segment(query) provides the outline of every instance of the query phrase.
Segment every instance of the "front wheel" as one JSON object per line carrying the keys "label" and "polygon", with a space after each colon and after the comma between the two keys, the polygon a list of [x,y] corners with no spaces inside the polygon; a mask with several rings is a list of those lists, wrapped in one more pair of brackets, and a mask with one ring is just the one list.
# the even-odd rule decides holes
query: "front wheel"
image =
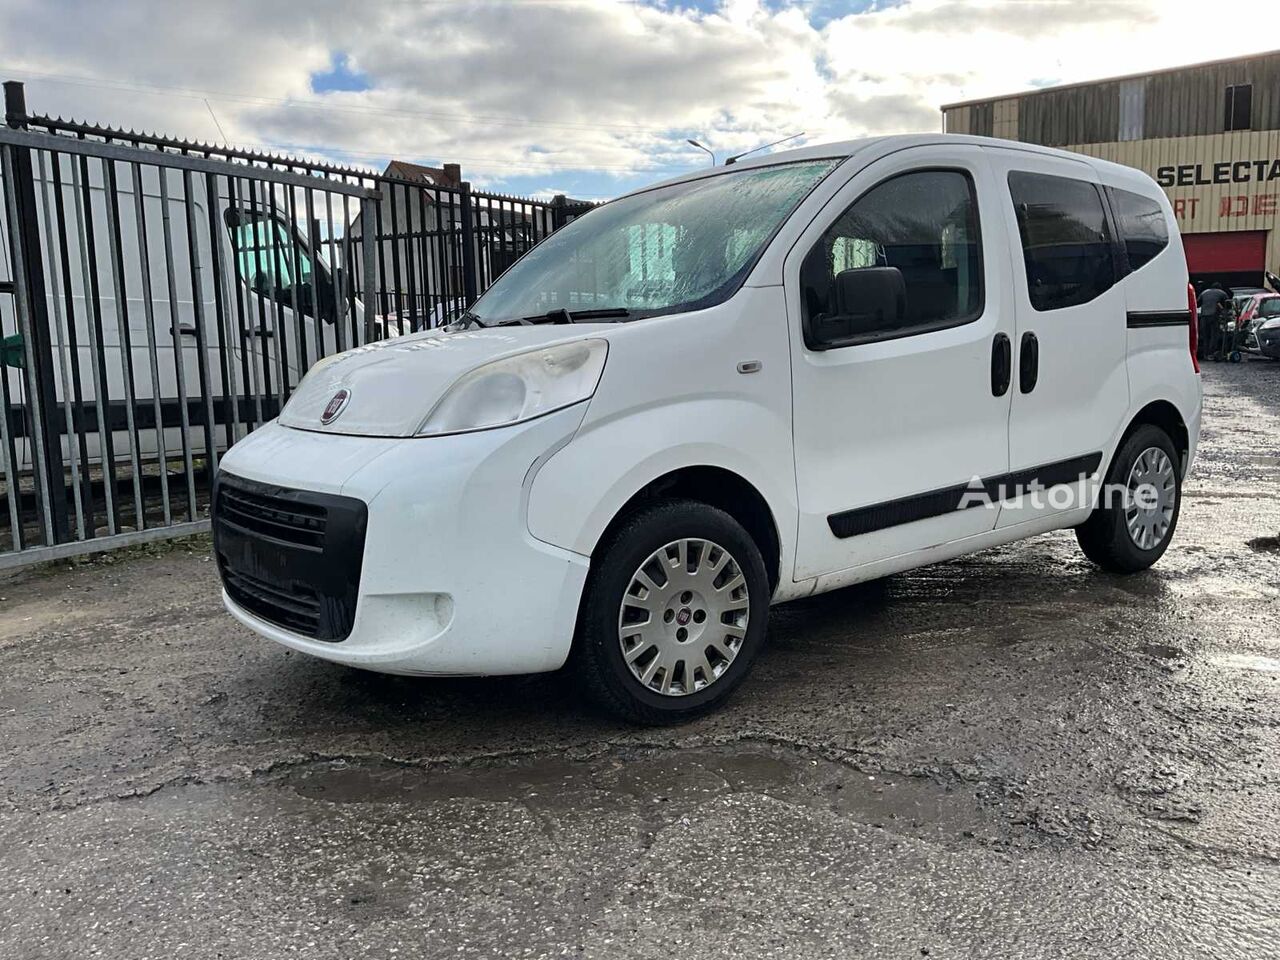
{"label": "front wheel", "polygon": [[581,609],[573,659],[574,669],[589,696],[609,711],[631,721],[650,724],[679,723],[719,707],[743,681],[763,644],[770,597],[768,577],[758,547],[739,523],[720,509],[692,501],[668,500],[645,506],[622,522],[595,553]]}
{"label": "front wheel", "polygon": [[1180,510],[1181,482],[1177,451],[1170,437],[1158,427],[1146,423],[1133,432],[1118,449],[1107,475],[1100,502],[1087,521],[1076,529],[1078,542],[1087,557],[1105,569],[1116,573],[1132,573],[1147,569],[1163,555],[1174,534]]}

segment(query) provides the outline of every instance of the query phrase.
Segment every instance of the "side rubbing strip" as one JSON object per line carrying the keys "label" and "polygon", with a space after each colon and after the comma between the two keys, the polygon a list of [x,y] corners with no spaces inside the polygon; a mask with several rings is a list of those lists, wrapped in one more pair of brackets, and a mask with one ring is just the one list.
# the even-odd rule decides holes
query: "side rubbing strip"
{"label": "side rubbing strip", "polygon": [[1099,452],[981,480],[981,491],[973,484],[955,486],[830,515],[828,521],[832,534],[842,539],[947,514],[954,511],[982,505],[987,499],[994,502],[1014,499],[1029,492],[1033,488],[1046,488],[1075,482],[1093,477],[1101,465],[1103,455]]}
{"label": "side rubbing strip", "polygon": [[1157,327],[1186,327],[1189,322],[1189,313],[1184,309],[1177,311],[1131,311],[1127,313],[1127,327],[1132,328]]}

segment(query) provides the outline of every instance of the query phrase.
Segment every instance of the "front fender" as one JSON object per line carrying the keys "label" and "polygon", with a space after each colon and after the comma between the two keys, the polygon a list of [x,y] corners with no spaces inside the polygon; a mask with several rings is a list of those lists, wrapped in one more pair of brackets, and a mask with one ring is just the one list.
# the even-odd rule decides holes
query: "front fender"
{"label": "front fender", "polygon": [[[573,440],[547,460],[536,474],[529,493],[528,520],[530,533],[540,541],[590,556],[609,523],[638,491],[659,477],[688,466],[714,466],[735,473],[757,489],[772,511],[780,541],[782,570],[791,570],[797,518],[797,510],[790,424],[769,408],[742,398],[712,397],[661,403],[593,423],[585,423]],[[728,445],[731,439],[742,439],[741,445]]]}

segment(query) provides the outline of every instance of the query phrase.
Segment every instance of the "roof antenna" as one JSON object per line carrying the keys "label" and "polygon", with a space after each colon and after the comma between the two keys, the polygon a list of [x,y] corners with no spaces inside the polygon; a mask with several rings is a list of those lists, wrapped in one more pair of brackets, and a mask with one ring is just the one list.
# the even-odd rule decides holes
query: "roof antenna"
{"label": "roof antenna", "polygon": [[210,103],[208,98],[202,98],[222,139],[225,146],[229,146],[230,142],[226,136]]}
{"label": "roof antenna", "polygon": [[805,136],[805,132],[801,132],[752,149],[730,157],[724,161],[724,165],[731,165],[741,158],[768,148]]}

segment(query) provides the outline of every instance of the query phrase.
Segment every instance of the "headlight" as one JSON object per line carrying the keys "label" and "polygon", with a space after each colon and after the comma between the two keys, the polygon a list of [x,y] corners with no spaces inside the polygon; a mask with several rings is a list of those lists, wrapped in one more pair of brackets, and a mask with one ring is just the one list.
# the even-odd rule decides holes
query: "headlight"
{"label": "headlight", "polygon": [[465,432],[518,423],[588,399],[594,394],[604,368],[608,346],[605,340],[594,339],[541,348],[485,364],[467,373],[452,385],[426,418],[418,431],[421,436]]}

